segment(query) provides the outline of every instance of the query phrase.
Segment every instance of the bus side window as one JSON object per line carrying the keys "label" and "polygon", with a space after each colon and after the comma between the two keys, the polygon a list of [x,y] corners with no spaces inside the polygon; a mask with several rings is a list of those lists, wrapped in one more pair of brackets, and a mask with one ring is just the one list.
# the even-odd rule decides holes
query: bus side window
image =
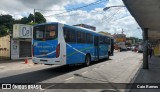
{"label": "bus side window", "polygon": [[100,36],[100,44],[103,44],[103,38],[104,37]]}
{"label": "bus side window", "polygon": [[77,43],[81,43],[81,32],[79,31],[77,31]]}
{"label": "bus side window", "polygon": [[70,35],[69,33],[70,41],[70,42],[75,43],[76,43],[76,31],[72,29],[70,29]]}
{"label": "bus side window", "polygon": [[90,39],[89,37],[90,41],[88,42],[93,43],[93,36],[94,35],[90,34]]}
{"label": "bus side window", "polygon": [[67,28],[64,28],[64,38],[66,42],[69,42],[76,43],[76,41],[75,30]]}
{"label": "bus side window", "polygon": [[89,33],[86,33],[86,43],[93,43],[93,35]]}
{"label": "bus side window", "polygon": [[105,37],[105,43],[108,44],[110,43],[110,38],[109,37]]}
{"label": "bus side window", "polygon": [[81,32],[81,43],[86,43],[86,33],[85,32]]}
{"label": "bus side window", "polygon": [[69,42],[70,40],[69,34],[70,34],[68,29],[64,28],[64,38],[66,42]]}

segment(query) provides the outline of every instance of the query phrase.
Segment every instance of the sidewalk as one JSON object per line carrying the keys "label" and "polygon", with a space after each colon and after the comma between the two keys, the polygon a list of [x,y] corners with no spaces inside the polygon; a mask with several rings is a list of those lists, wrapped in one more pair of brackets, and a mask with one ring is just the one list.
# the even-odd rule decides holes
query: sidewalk
{"label": "sidewalk", "polygon": [[[143,69],[141,68],[134,81],[132,82],[135,83],[160,83],[160,57],[154,57],[154,56],[150,59],[149,57],[149,69],[147,70],[148,69]],[[130,92],[160,92],[160,88],[158,89],[131,89]]]}
{"label": "sidewalk", "polygon": [[41,65],[42,64],[34,64],[32,61],[32,59],[28,59],[28,63],[26,64],[25,65],[25,60],[13,60],[1,61],[0,64],[0,72],[8,71],[13,70],[19,70],[33,67]]}

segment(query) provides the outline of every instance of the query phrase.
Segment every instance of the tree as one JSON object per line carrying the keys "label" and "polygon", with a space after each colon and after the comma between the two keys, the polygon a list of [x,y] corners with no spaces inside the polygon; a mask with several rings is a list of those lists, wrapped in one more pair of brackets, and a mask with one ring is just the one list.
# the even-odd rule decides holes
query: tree
{"label": "tree", "polygon": [[15,21],[14,19],[14,24],[20,24],[21,23],[21,19],[16,19]]}
{"label": "tree", "polygon": [[28,22],[28,18],[27,17],[23,17],[22,19],[21,17],[21,23],[23,24],[27,24]]}
{"label": "tree", "polygon": [[[14,20],[11,15],[0,15],[0,27],[1,25],[2,27],[3,29],[4,27],[5,26],[7,29],[8,27],[9,31],[12,31]],[[4,26],[3,26],[2,25],[4,25]]]}
{"label": "tree", "polygon": [[9,30],[6,26],[2,25],[0,27],[0,36],[3,36],[8,34],[9,32]]}
{"label": "tree", "polygon": [[30,23],[34,21],[34,15],[33,14],[29,14],[28,18],[28,22],[30,22]]}
{"label": "tree", "polygon": [[9,32],[12,33],[13,28],[13,24],[27,24],[32,25],[41,23],[45,23],[46,21],[46,20],[43,15],[39,12],[35,12],[35,22],[33,22],[34,20],[34,15],[33,14],[29,14],[29,16],[28,17],[24,17],[20,19],[15,19],[17,20],[13,19],[13,17],[12,16],[8,14],[6,15],[0,15],[0,34],[1,36],[4,35],[8,34]]}
{"label": "tree", "polygon": [[39,12],[35,12],[35,22],[39,24],[40,23],[45,23],[46,21],[46,20],[43,15]]}

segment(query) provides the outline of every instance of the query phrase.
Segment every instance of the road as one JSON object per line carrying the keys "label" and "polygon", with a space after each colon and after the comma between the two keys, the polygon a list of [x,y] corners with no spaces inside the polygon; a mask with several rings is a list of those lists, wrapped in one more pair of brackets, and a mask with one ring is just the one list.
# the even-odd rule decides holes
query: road
{"label": "road", "polygon": [[[140,67],[141,67],[142,61],[142,53],[137,53],[129,51],[125,51],[127,52],[118,52],[108,60],[100,60],[102,61],[92,63],[89,67],[85,67],[81,65],[71,66],[60,66],[56,65],[50,66],[43,65],[35,67],[25,69],[21,70],[16,70],[4,72],[0,72],[0,83],[90,83],[95,83],[94,87],[96,84],[97,83],[129,83],[133,80],[135,75]],[[64,89],[51,89],[53,90],[49,89],[55,86],[54,84],[53,85],[45,86],[43,91],[48,92],[55,92],[64,91]],[[85,91],[90,92],[94,90],[92,89],[93,90],[86,89],[65,89],[65,92],[83,92]],[[100,92],[105,92],[109,90],[107,89],[98,89],[95,91]],[[109,91],[125,91],[123,90],[113,89]]]}

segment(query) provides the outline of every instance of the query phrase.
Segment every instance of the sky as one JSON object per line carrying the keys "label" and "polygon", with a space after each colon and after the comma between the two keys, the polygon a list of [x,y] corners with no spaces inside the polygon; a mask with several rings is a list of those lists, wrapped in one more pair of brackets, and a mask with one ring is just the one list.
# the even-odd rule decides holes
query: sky
{"label": "sky", "polygon": [[[108,32],[112,34],[117,33],[121,33],[123,29],[123,32],[128,37],[137,37],[141,39],[142,37],[142,32],[139,26],[135,20],[131,15],[126,8],[127,7],[117,7],[111,8],[103,12],[103,8],[111,6],[115,6],[124,5],[122,1],[120,0],[0,0],[0,14],[8,14],[12,15],[14,19],[19,19],[25,16],[27,17],[31,13],[33,14],[34,9],[36,9],[36,12],[41,12],[47,20],[47,22],[59,22],[71,25],[79,24],[81,23],[91,25],[96,27],[97,32],[101,31]],[[53,10],[51,11],[45,11],[47,10]],[[84,7],[82,9],[82,6],[86,6]]]}

